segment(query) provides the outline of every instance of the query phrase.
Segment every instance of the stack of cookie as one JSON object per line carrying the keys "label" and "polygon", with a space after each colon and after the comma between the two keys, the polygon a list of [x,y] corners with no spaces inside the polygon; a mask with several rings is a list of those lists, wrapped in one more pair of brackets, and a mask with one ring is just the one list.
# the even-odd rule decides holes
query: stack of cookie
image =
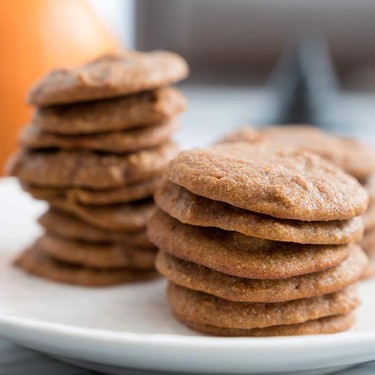
{"label": "stack of cookie", "polygon": [[373,178],[369,177],[366,182],[364,186],[367,190],[369,194],[369,205],[367,211],[364,213],[363,218],[365,230],[363,238],[360,244],[363,249],[366,253],[369,260],[369,264],[364,273],[363,278],[369,278],[375,276],[375,188]]}
{"label": "stack of cookie", "polygon": [[21,150],[10,162],[9,173],[19,179],[24,189],[32,194],[35,198],[47,201],[51,207],[39,220],[46,233],[19,257],[17,264],[28,272],[59,281],[83,285],[107,285],[155,277],[154,263],[156,252],[146,235],[146,222],[154,210],[152,195],[168,162],[177,152],[176,145],[170,140],[177,126],[175,118],[186,106],[185,98],[176,90],[167,86],[186,77],[188,73],[186,62],[176,54],[161,51],[149,53],[128,52],[121,56],[106,56],[75,69],[54,71],[41,80],[30,92],[29,103],[37,107],[31,122],[21,134]]}
{"label": "stack of cookie", "polygon": [[309,153],[268,144],[231,143],[214,146],[208,149],[196,149],[180,153],[168,166],[166,175],[155,196],[158,209],[149,221],[148,230],[150,238],[160,250],[156,262],[157,269],[169,279],[168,296],[172,310],[177,319],[192,329],[209,334],[227,336],[262,336],[331,333],[346,330],[353,324],[355,310],[359,301],[354,283],[358,280],[367,264],[366,254],[354,243],[362,237],[363,225],[360,215],[365,211],[368,199],[367,191],[353,178],[320,157]]}
{"label": "stack of cookie", "polygon": [[371,177],[375,172],[375,154],[370,147],[357,139],[334,136],[315,127],[304,125],[297,125],[287,126],[272,126],[259,129],[255,129],[248,127],[237,130],[229,134],[222,142],[234,142],[243,141],[255,143],[261,141],[269,141],[277,145],[285,145],[313,152],[338,166],[361,182],[368,191],[370,196],[370,200],[368,209],[363,216],[365,227],[364,235],[361,245],[366,252],[369,258],[369,264],[364,273],[364,279],[375,275],[375,191]]}

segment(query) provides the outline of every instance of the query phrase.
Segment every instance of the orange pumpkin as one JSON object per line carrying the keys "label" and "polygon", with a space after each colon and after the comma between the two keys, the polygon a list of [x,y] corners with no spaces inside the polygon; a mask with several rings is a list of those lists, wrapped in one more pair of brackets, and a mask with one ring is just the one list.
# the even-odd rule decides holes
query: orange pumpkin
{"label": "orange pumpkin", "polygon": [[100,22],[88,4],[83,0],[13,0],[9,1],[0,1],[0,107],[1,115],[0,136],[0,166],[17,147],[17,139],[20,128],[27,122],[30,117],[32,109],[25,104],[25,97],[28,90],[35,81],[50,70],[57,67],[77,65],[97,56],[102,53],[109,53],[119,51],[119,44],[105,27]]}

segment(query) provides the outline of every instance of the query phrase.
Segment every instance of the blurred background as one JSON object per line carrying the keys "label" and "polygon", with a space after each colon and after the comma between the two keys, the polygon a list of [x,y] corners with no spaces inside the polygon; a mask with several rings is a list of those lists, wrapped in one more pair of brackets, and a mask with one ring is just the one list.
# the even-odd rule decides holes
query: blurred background
{"label": "blurred background", "polygon": [[232,128],[246,124],[293,123],[310,122],[333,131],[371,141],[375,134],[375,55],[375,2],[370,0],[314,0],[86,0],[14,0],[0,2],[0,43],[2,47],[0,75],[0,103],[2,123],[0,133],[0,164],[16,149],[19,129],[28,121],[32,110],[23,101],[32,83],[53,68],[80,64],[102,53],[115,52],[129,47],[142,50],[165,49],[179,52],[189,61],[192,76],[180,86],[189,99],[189,109],[182,119],[183,126],[176,139],[185,147],[212,143]]}

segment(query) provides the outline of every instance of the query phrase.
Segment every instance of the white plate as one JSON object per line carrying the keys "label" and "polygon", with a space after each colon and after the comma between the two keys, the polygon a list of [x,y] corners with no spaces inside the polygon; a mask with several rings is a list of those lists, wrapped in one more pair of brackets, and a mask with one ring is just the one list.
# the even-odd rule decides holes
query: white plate
{"label": "white plate", "polygon": [[335,369],[375,359],[375,282],[364,283],[361,288],[364,303],[359,312],[358,328],[350,332],[332,335],[270,338],[225,338],[205,337],[187,329],[174,320],[169,311],[164,292],[165,281],[99,289],[72,287],[49,282],[29,276],[11,266],[11,262],[18,252],[40,232],[34,220],[46,208],[42,203],[33,201],[20,191],[13,180],[5,179],[0,184],[0,243],[1,247],[0,268],[0,337],[26,347],[38,350],[85,367],[120,374],[125,368],[158,371],[174,371],[190,373],[234,373],[242,374],[308,371],[309,374],[324,374]]}

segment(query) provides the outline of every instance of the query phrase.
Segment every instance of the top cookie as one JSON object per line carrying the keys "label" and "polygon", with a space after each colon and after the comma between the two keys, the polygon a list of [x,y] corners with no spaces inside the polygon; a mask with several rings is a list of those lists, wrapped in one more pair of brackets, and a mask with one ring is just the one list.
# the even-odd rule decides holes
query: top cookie
{"label": "top cookie", "polygon": [[55,70],[40,80],[31,90],[27,99],[28,103],[37,106],[41,106],[94,100],[103,98],[107,98],[136,93],[161,87],[186,78],[188,74],[188,67],[186,61],[175,53],[163,51],[157,51],[145,53],[129,51],[120,56],[111,56],[107,55],[74,69],[63,69]]}
{"label": "top cookie", "polygon": [[237,142],[241,141],[254,142],[267,140],[280,145],[285,145],[313,152],[328,160],[356,178],[361,179],[365,179],[371,174],[375,172],[375,154],[367,145],[360,141],[352,138],[347,138],[331,135],[315,127],[304,125],[294,126],[275,126],[258,129],[244,128],[237,130],[226,137],[223,142]]}
{"label": "top cookie", "polygon": [[194,149],[180,153],[169,165],[167,173],[170,180],[196,194],[208,198],[224,202],[248,210],[280,218],[310,221],[342,220],[349,219],[363,213],[368,205],[368,195],[365,189],[353,178],[317,155],[306,152],[264,143],[252,144],[242,142],[217,145],[207,149]]}

